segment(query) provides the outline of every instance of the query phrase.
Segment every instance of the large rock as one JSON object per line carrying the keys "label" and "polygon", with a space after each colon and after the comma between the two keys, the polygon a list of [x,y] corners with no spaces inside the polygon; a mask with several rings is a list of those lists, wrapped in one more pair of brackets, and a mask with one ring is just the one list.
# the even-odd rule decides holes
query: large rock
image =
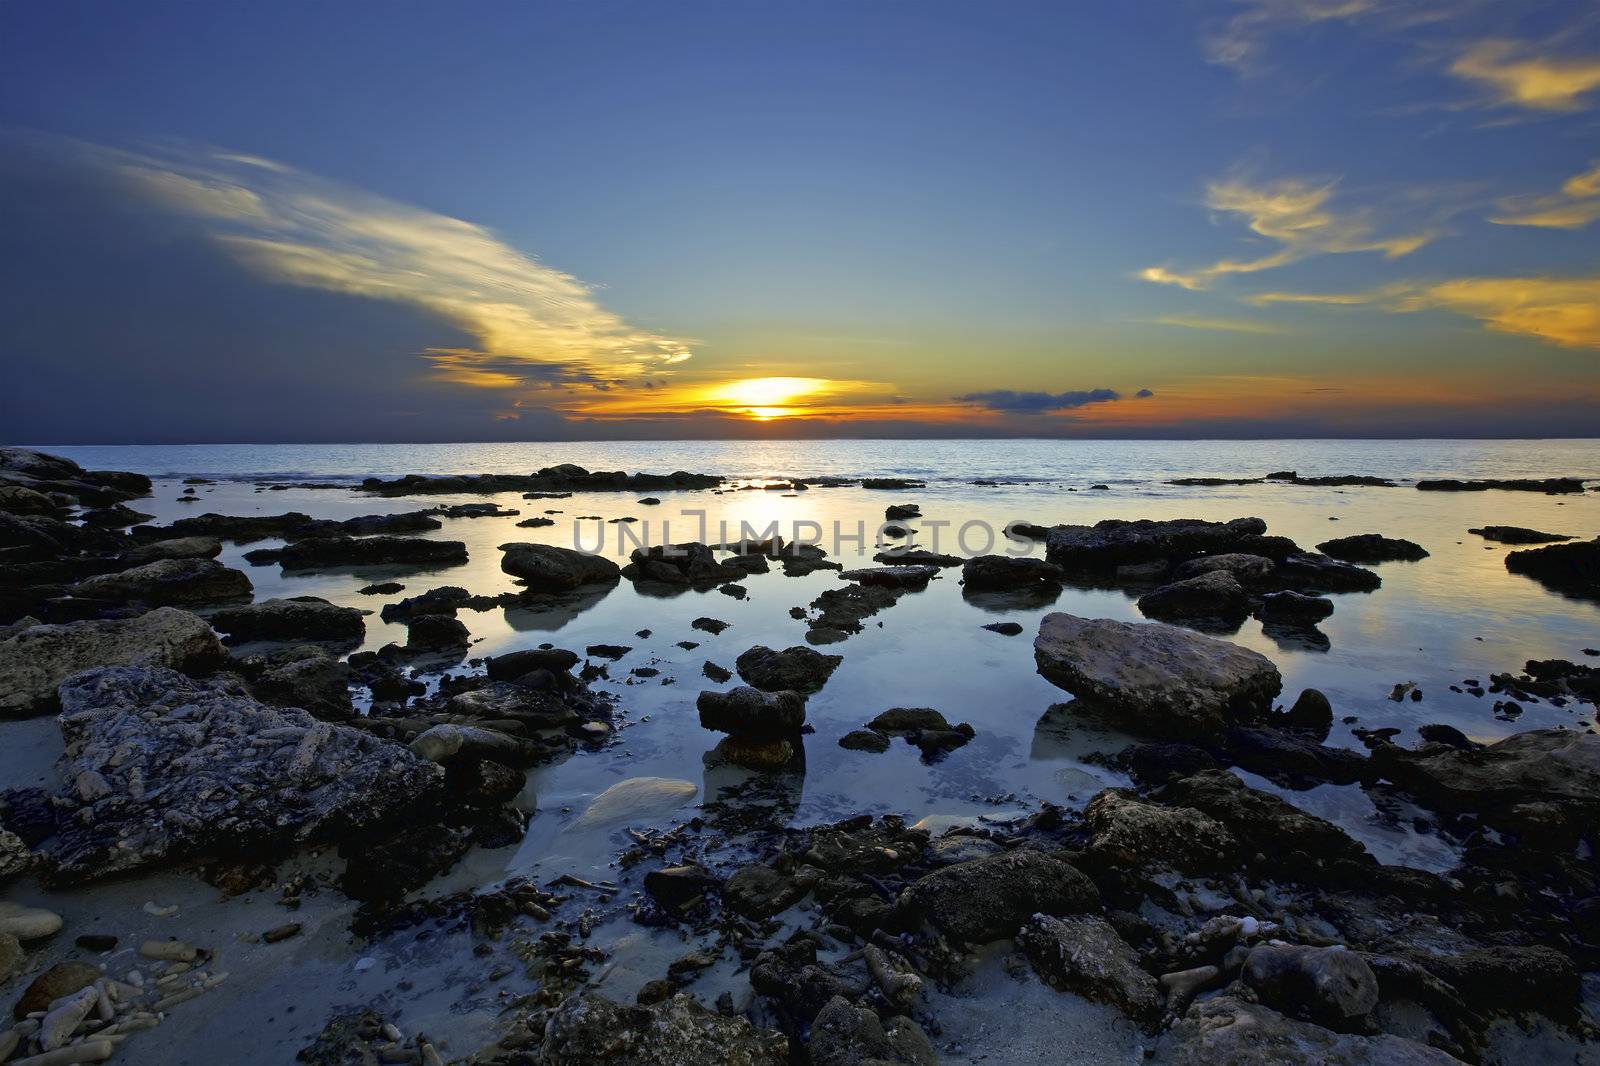
{"label": "large rock", "polygon": [[1590,541],[1568,543],[1508,553],[1504,560],[1508,571],[1530,577],[1554,590],[1575,595],[1593,597],[1600,596],[1600,537]]}
{"label": "large rock", "polygon": [[1085,818],[1091,830],[1091,850],[1112,864],[1122,866],[1163,866],[1188,874],[1219,870],[1236,856],[1238,842],[1219,822],[1195,808],[1149,804],[1122,790],[1108,789],[1096,795],[1085,808]]}
{"label": "large rock", "polygon": [[468,560],[467,549],[462,541],[432,539],[423,537],[385,536],[358,537],[339,535],[297,540],[279,549],[270,549],[249,553],[246,557],[253,563],[276,562],[286,570],[332,567],[399,565],[444,566],[461,564]]}
{"label": "large rock", "polygon": [[739,737],[775,740],[797,736],[805,720],[805,701],[802,695],[793,691],[765,692],[752,687],[742,686],[726,691],[704,690],[697,699],[697,707],[702,727]]}
{"label": "large rock", "polygon": [[1059,585],[1063,576],[1060,567],[1039,559],[997,555],[984,555],[967,560],[962,569],[963,586],[969,590],[1009,590],[1042,585]]}
{"label": "large rock", "polygon": [[355,832],[406,822],[437,802],[445,773],[400,746],[354,729],[322,722],[301,710],[267,706],[224,685],[199,682],[166,668],[120,666],[87,671],[62,684],[60,724],[66,749],[59,765],[66,785],[58,796],[60,826],[47,851],[60,881],[79,881],[198,857],[247,855],[257,860],[294,845],[337,839]]}
{"label": "large rock", "polygon": [[352,718],[355,712],[350,693],[352,672],[347,663],[331,655],[320,646],[309,644],[275,648],[266,653],[233,658],[229,665],[248,680],[251,694],[264,701],[278,706],[300,708],[320,718],[338,720]]}
{"label": "large rock", "polygon": [[1156,1057],[1174,1066],[1274,1066],[1278,1064],[1323,1063],[1344,1066],[1461,1066],[1459,1059],[1431,1047],[1387,1034],[1370,1037],[1337,1033],[1309,1023],[1292,1020],[1266,1006],[1248,1003],[1231,996],[1221,996],[1196,1003],[1162,1040]]}
{"label": "large rock", "polygon": [[835,996],[826,1003],[813,1022],[809,1049],[811,1066],[937,1066],[939,1058],[927,1036],[910,1018],[898,1014],[882,1022],[875,1012],[867,1008],[854,1006],[842,996]]}
{"label": "large rock", "polygon": [[190,613],[171,607],[163,607],[131,619],[31,626],[0,644],[0,718],[47,712],[57,707],[57,686],[70,675],[98,666],[144,664],[167,667],[190,673],[205,673],[217,668],[227,653],[207,622]]}
{"label": "large rock", "polygon": [[306,596],[282,599],[272,599],[244,606],[220,610],[211,614],[210,623],[236,641],[265,640],[271,641],[296,640],[360,641],[366,633],[363,612],[359,609],[339,606],[317,597]]}
{"label": "large rock", "polygon": [[1113,1005],[1133,1019],[1149,1025],[1160,1015],[1162,999],[1156,979],[1141,967],[1138,954],[1105,919],[1091,915],[1060,918],[1036,914],[1016,937],[1036,973],[1054,988]]}
{"label": "large rock", "polygon": [[1261,1002],[1285,1014],[1338,1029],[1358,1028],[1379,1002],[1379,983],[1370,966],[1355,952],[1343,946],[1316,947],[1274,943],[1255,946],[1245,960],[1243,979],[1255,992]]}
{"label": "large rock", "polygon": [[155,541],[134,546],[122,555],[122,562],[131,567],[165,559],[214,558],[221,553],[222,545],[219,539],[207,536],[188,536]]}
{"label": "large rock", "polygon": [[1152,618],[1190,621],[1209,620],[1238,623],[1250,615],[1251,597],[1232,573],[1218,568],[1160,587],[1140,598],[1137,605],[1141,612]]}
{"label": "large rock", "polygon": [[1158,735],[1201,736],[1213,735],[1237,718],[1267,711],[1283,683],[1272,662],[1249,649],[1160,623],[1125,623],[1107,619],[1090,619],[1054,612],[1043,619],[1034,645],[1038,671],[1054,684],[1119,714],[1131,725]]}
{"label": "large rock", "polygon": [[1553,534],[1525,527],[1497,525],[1491,525],[1478,528],[1469,528],[1468,533],[1477,535],[1489,540],[1501,543],[1519,545],[1557,543],[1577,539],[1569,535]]}
{"label": "large rock", "polygon": [[1167,560],[1180,561],[1199,555],[1238,551],[1242,538],[1265,533],[1266,523],[1258,518],[1240,518],[1224,523],[1187,519],[1161,521],[1108,519],[1091,526],[1065,525],[1051,528],[1046,535],[1046,559],[1069,569],[1111,569],[1121,565]]}
{"label": "large rock", "polygon": [[748,683],[767,692],[793,691],[807,693],[819,690],[843,661],[843,656],[824,654],[803,646],[794,646],[780,651],[758,645],[739,655],[736,661],[737,673]]}
{"label": "large rock", "polygon": [[1352,563],[1372,564],[1393,561],[1415,561],[1428,557],[1430,553],[1414,542],[1399,538],[1391,538],[1373,533],[1348,536],[1329,540],[1317,545],[1318,550],[1332,558]]}
{"label": "large rock", "polygon": [[1260,856],[1284,876],[1315,873],[1331,862],[1375,863],[1364,847],[1331,822],[1305,812],[1277,796],[1250,787],[1227,771],[1204,771],[1169,783],[1157,794],[1163,803],[1195,808],[1222,824],[1240,843],[1244,858]]}
{"label": "large rock", "polygon": [[635,548],[630,554],[630,564],[620,572],[631,580],[652,581],[675,585],[706,586],[736,581],[747,573],[746,567],[718,561],[709,546],[696,542]]}
{"label": "large rock", "polygon": [[1172,576],[1176,580],[1180,581],[1216,571],[1228,573],[1245,586],[1268,580],[1276,566],[1274,560],[1261,555],[1238,552],[1230,552],[1221,554],[1202,556],[1190,560],[1177,567]]}
{"label": "large rock", "polygon": [[141,602],[151,606],[203,604],[250,596],[253,587],[245,574],[207,558],[160,559],[123,571],[93,576],[79,582],[70,589],[74,596],[90,599]]}
{"label": "large rock", "polygon": [[681,993],[655,1006],[621,1005],[594,993],[570,995],[549,1017],[537,1061],[542,1066],[685,1066],[694,1062],[725,1066],[788,1066],[788,1040],[779,1032],[757,1029],[744,1017],[724,1017],[699,1005],[691,996]]}
{"label": "large rock", "polygon": [[1503,822],[1520,808],[1532,814],[1535,805],[1558,812],[1574,826],[1600,819],[1600,734],[1563,729],[1548,729],[1519,733],[1482,748],[1464,750],[1443,744],[1429,744],[1414,752],[1389,744],[1374,750],[1373,759],[1377,771],[1431,807],[1454,813],[1479,813]]}
{"label": "large rock", "polygon": [[1349,592],[1372,591],[1381,586],[1381,578],[1370,570],[1316,553],[1301,553],[1286,557],[1278,565],[1278,576],[1283,583],[1299,591],[1308,592]]}
{"label": "large rock", "polygon": [[1081,872],[1061,859],[1040,851],[1016,850],[993,856],[947,866],[919,878],[902,893],[895,905],[902,924],[914,927],[927,923],[954,940],[976,944],[1011,937],[1035,914],[1059,916],[1097,911],[1100,897],[1094,883]]}
{"label": "large rock", "polygon": [[528,588],[540,591],[569,591],[585,585],[613,583],[620,579],[621,569],[609,558],[551,545],[524,543],[510,543],[499,546],[504,553],[501,564],[502,571],[522,579]]}

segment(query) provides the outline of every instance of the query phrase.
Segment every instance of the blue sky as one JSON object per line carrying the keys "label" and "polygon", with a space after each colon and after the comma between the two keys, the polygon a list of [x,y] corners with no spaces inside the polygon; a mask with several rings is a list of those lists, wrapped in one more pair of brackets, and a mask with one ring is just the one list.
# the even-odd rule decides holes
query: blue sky
{"label": "blue sky", "polygon": [[[1600,430],[1600,241],[1600,87],[1600,11],[1586,3],[1224,0],[1150,4],[392,4],[274,5],[12,3],[0,8],[0,189],[24,220],[1,238],[0,349],[26,382],[4,414],[20,440],[479,439],[510,437],[997,434],[1126,436],[1591,434]],[[1052,408],[1048,396],[1098,390],[1116,398]],[[1035,399],[995,406],[975,398],[1003,392]]]}

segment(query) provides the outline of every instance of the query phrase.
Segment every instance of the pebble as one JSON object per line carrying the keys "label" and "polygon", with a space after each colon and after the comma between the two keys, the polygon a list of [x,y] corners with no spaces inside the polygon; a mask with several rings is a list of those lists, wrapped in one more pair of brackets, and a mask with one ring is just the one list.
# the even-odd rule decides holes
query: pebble
{"label": "pebble", "polygon": [[273,944],[292,938],[301,932],[302,928],[301,923],[289,923],[269,930],[262,934],[262,938],[266,943]]}
{"label": "pebble", "polygon": [[141,946],[139,950],[140,955],[148,959],[191,963],[198,955],[197,948],[180,941],[169,941],[147,940]]}
{"label": "pebble", "polygon": [[176,915],[180,908],[176,905],[159,905],[152,901],[147,901],[142,908],[145,913],[155,917],[171,917]]}
{"label": "pebble", "polygon": [[25,942],[50,936],[60,931],[63,925],[61,916],[50,911],[9,902],[0,902],[0,933],[8,933]]}

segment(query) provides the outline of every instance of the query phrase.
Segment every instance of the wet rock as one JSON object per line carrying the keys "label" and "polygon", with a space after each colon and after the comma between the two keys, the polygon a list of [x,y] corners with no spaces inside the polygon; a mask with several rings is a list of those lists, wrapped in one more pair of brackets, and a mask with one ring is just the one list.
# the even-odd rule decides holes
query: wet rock
{"label": "wet rock", "polygon": [[146,664],[162,666],[198,674],[213,670],[225,659],[226,651],[208,624],[193,614],[169,606],[130,619],[33,626],[0,643],[0,718],[47,712],[57,707],[57,686],[70,675],[96,666]]}
{"label": "wet rock", "polygon": [[1281,677],[1272,663],[1257,653],[1229,643],[1159,623],[1124,623],[1106,619],[1085,619],[1060,612],[1045,616],[1035,641],[1035,657],[1039,672],[1053,683],[1110,710],[1135,727],[1164,736],[1213,736],[1235,718],[1265,712],[1281,687]]}
{"label": "wet rock", "polygon": [[65,510],[48,495],[25,486],[10,484],[0,484],[0,510],[15,515],[57,516]]}
{"label": "wet rock", "polygon": [[1039,851],[1018,850],[991,857],[945,867],[919,878],[902,893],[895,906],[901,924],[914,928],[926,922],[956,941],[982,943],[1013,936],[1036,913],[1060,917],[1099,909],[1099,896],[1093,882],[1074,867],[1059,859]]}
{"label": "wet rock", "polygon": [[1325,739],[1330,731],[1333,720],[1333,711],[1330,701],[1320,690],[1308,688],[1303,691],[1283,717],[1281,725],[1315,734],[1320,739]]}
{"label": "wet rock", "polygon": [[1173,577],[1177,582],[1218,571],[1230,574],[1242,585],[1248,586],[1266,581],[1275,569],[1275,561],[1262,555],[1233,552],[1195,558],[1181,564],[1173,572]]}
{"label": "wet rock", "polygon": [[1178,620],[1213,619],[1238,622],[1249,616],[1251,605],[1250,596],[1232,573],[1222,570],[1211,570],[1190,578],[1165,585],[1141,597],[1136,605],[1147,617]]}
{"label": "wet rock", "polygon": [[1231,727],[1226,734],[1224,744],[1229,758],[1238,766],[1289,788],[1308,788],[1320,783],[1351,784],[1362,779],[1368,769],[1367,760],[1351,750],[1323,746],[1307,736],[1295,732],[1271,728]]}
{"label": "wet rock", "polygon": [[341,607],[318,597],[307,596],[282,599],[272,599],[240,607],[228,608],[213,613],[209,620],[212,626],[237,641],[261,640],[266,641],[299,640],[360,641],[366,633],[363,612],[355,608]]}
{"label": "wet rock", "polygon": [[28,871],[33,863],[33,855],[25,841],[16,834],[0,827],[0,882]]}
{"label": "wet rock", "polygon": [[222,546],[220,539],[207,536],[190,536],[155,541],[134,546],[122,554],[121,562],[131,567],[166,559],[213,558],[220,554]]}
{"label": "wet rock", "polygon": [[984,555],[967,560],[961,569],[964,588],[971,590],[1011,590],[1043,584],[1058,585],[1063,573],[1057,565],[1037,559],[996,555]]}
{"label": "wet rock", "polygon": [[400,582],[391,581],[371,584],[365,586],[357,590],[360,595],[390,595],[398,593],[404,590],[406,586]]}
{"label": "wet rock", "polygon": [[1542,479],[1519,478],[1515,479],[1470,479],[1466,480],[1446,479],[1419,480],[1416,484],[1417,489],[1425,491],[1483,491],[1493,489],[1497,490],[1542,492],[1547,494],[1580,493],[1584,491],[1583,481],[1575,478],[1555,477]]}
{"label": "wet rock", "polygon": [[14,976],[22,971],[25,959],[25,954],[18,939],[10,933],[0,932],[0,985],[7,983]]}
{"label": "wet rock", "polygon": [[706,691],[698,695],[697,706],[702,727],[740,737],[777,740],[797,735],[805,720],[805,701],[801,694],[791,691],[765,692],[749,686],[740,686],[724,692]]}
{"label": "wet rock", "polygon": [[1017,942],[1042,980],[1060,991],[1071,992],[1092,1000],[1112,1004],[1129,1017],[1148,1025],[1160,1015],[1162,999],[1156,980],[1140,966],[1138,955],[1105,919],[1090,915],[1059,918],[1040,915],[1033,917],[1017,935]]}
{"label": "wet rock", "polygon": [[1332,823],[1305,812],[1278,797],[1249,787],[1235,775],[1222,771],[1207,771],[1171,782],[1156,794],[1161,802],[1196,808],[1222,824],[1242,844],[1242,855],[1247,858],[1259,856],[1284,875],[1313,876],[1331,862],[1351,862],[1369,866],[1376,865],[1364,847]]}
{"label": "wet rock", "polygon": [[559,464],[531,474],[501,474],[427,476],[413,474],[390,480],[367,478],[361,484],[364,491],[386,496],[403,496],[427,494],[490,494],[513,491],[528,494],[525,498],[565,498],[575,491],[644,491],[670,489],[708,489],[722,484],[723,479],[717,476],[679,471],[668,474],[641,473],[629,474],[623,471],[590,471],[575,464]]}
{"label": "wet rock", "polygon": [[[894,605],[905,590],[896,588],[852,584],[846,587],[826,589],[811,602],[812,615],[807,619],[811,627],[806,638],[813,643],[827,643],[842,639],[863,629],[865,620]],[[805,617],[804,612],[799,612],[795,617]]]}
{"label": "wet rock", "polygon": [[585,651],[588,656],[616,661],[628,654],[633,649],[628,646],[604,644],[593,644],[586,647]]}
{"label": "wet rock", "polygon": [[896,547],[876,553],[873,557],[874,562],[890,565],[919,566],[930,566],[943,569],[961,566],[965,561],[959,557],[918,548]]}
{"label": "wet rock", "polygon": [[846,749],[878,753],[886,752],[890,746],[890,738],[885,734],[869,729],[852,730],[840,738],[839,746]]}
{"label": "wet rock", "polygon": [[1231,996],[1221,996],[1196,1003],[1162,1040],[1156,1054],[1174,1066],[1217,1066],[1224,1063],[1250,1066],[1283,1063],[1337,1063],[1352,1066],[1459,1066],[1460,1060],[1431,1047],[1386,1034],[1370,1037],[1337,1033],[1309,1023],[1292,1020],[1266,1006],[1248,1003]]}
{"label": "wet rock", "polygon": [[337,720],[353,717],[355,712],[349,690],[352,679],[351,669],[316,645],[301,645],[231,661],[234,668],[247,679],[251,693],[265,702],[284,707],[297,707],[321,718]]}
{"label": "wet rock", "polygon": [[528,588],[543,591],[569,591],[586,585],[609,584],[620,580],[621,570],[611,559],[557,546],[522,543],[512,543],[499,546],[505,554],[500,565],[503,571],[523,580]]}
{"label": "wet rock", "polygon": [[1223,523],[1186,519],[1164,521],[1107,519],[1093,526],[1064,525],[1051,528],[1046,536],[1046,559],[1071,570],[1110,569],[1123,565],[1236,551],[1241,538],[1264,533],[1267,525],[1260,518],[1242,518]]}
{"label": "wet rock", "polygon": [[47,1011],[52,1002],[85,989],[104,976],[98,967],[82,962],[69,960],[54,964],[35,977],[13,1008],[13,1016],[19,1020],[31,1013]]}
{"label": "wet rock", "polygon": [[681,807],[699,793],[698,787],[689,781],[656,777],[637,777],[620,781],[600,793],[573,825],[574,830],[591,830],[654,818]]}
{"label": "wet rock", "polygon": [[467,647],[470,643],[470,633],[465,624],[458,619],[447,615],[418,615],[407,622],[408,637],[406,645],[408,649],[429,651],[452,650]]}
{"label": "wet rock", "polygon": [[810,881],[781,871],[774,866],[762,863],[752,863],[742,867],[728,879],[721,889],[724,902],[737,913],[752,920],[762,920],[780,913],[801,900],[810,891]]}
{"label": "wet rock", "polygon": [[487,676],[496,681],[512,681],[539,670],[545,670],[555,674],[567,674],[580,661],[580,657],[572,651],[559,648],[535,648],[511,652],[485,659]]}
{"label": "wet rock", "polygon": [[803,769],[801,738],[797,735],[778,739],[741,736],[727,736],[703,757],[705,765],[709,768],[729,763],[752,770]]}
{"label": "wet rock", "polygon": [[1448,984],[1464,1001],[1486,1014],[1526,1010],[1557,1016],[1570,1013],[1580,1002],[1583,981],[1573,961],[1561,952],[1543,945],[1498,945],[1458,951],[1410,950],[1402,956]]}
{"label": "wet rock", "polygon": [[1305,594],[1291,590],[1266,593],[1261,599],[1255,614],[1264,621],[1286,623],[1296,625],[1313,625],[1332,614],[1335,605],[1327,598]]}
{"label": "wet rock", "polygon": [[85,511],[80,517],[85,524],[107,528],[123,528],[151,520],[155,516],[137,511],[121,503],[108,506]]}
{"label": "wet rock", "polygon": [[1252,949],[1244,962],[1243,978],[1264,1004],[1284,1014],[1341,1030],[1358,1029],[1379,1001],[1379,987],[1376,975],[1360,955],[1343,946],[1315,947],[1287,944],[1263,944]]}
{"label": "wet rock", "polygon": [[733,674],[725,668],[708,660],[702,664],[702,674],[708,679],[716,683],[724,683],[732,679]]}
{"label": "wet rock", "polygon": [[710,546],[696,541],[678,544],[636,548],[631,553],[629,565],[621,570],[622,576],[631,580],[697,587],[708,587],[736,581],[747,572],[743,567],[717,560]]}
{"label": "wet rock", "polygon": [[728,1066],[788,1066],[788,1039],[778,1032],[756,1029],[744,1017],[725,1017],[700,1006],[692,997],[681,993],[655,1006],[621,1005],[592,992],[570,996],[550,1015],[537,1061],[543,1066],[682,1066],[689,1063],[716,1063]]}
{"label": "wet rock", "polygon": [[902,565],[892,565],[879,567],[843,571],[839,577],[866,585],[906,589],[924,589],[931,579],[937,575],[939,568],[934,566]]}
{"label": "wet rock", "polygon": [[922,517],[919,505],[913,504],[896,504],[887,506],[884,518],[888,521],[896,521]]}
{"label": "wet rock", "polygon": [[242,572],[226,567],[212,559],[163,559],[122,571],[90,577],[76,583],[70,590],[72,595],[89,599],[142,603],[152,606],[173,606],[209,603],[250,596],[252,589],[250,581]]}
{"label": "wet rock", "polygon": [[881,713],[868,723],[868,730],[883,735],[904,737],[908,742],[922,750],[925,759],[931,761],[948,751],[963,746],[975,736],[975,730],[968,724],[951,725],[942,713],[930,708],[893,708]]}
{"label": "wet rock", "polygon": [[301,710],[270,707],[222,686],[197,682],[166,668],[123,666],[81,673],[61,686],[62,775],[69,783],[86,771],[101,774],[111,794],[86,804],[69,788],[57,796],[65,814],[48,852],[62,881],[87,880],[159,863],[211,855],[262,853],[294,844],[337,838],[354,831],[395,822],[428,809],[440,791],[443,773],[399,746],[346,727],[321,722]]}
{"label": "wet rock", "polygon": [[408,747],[417,757],[435,763],[444,764],[489,760],[512,766],[527,765],[537,757],[539,751],[526,741],[496,729],[452,723],[445,723],[430,727],[411,740]]}
{"label": "wet rock", "polygon": [[655,901],[670,911],[677,911],[721,886],[719,880],[703,867],[695,864],[685,864],[652,870],[647,873],[644,880],[644,889]]}
{"label": "wet rock", "polygon": [[1580,596],[1600,596],[1600,537],[1595,540],[1554,545],[1508,553],[1505,557],[1505,565],[1508,571],[1530,577],[1557,591]]}
{"label": "wet rock", "polygon": [[7,901],[0,901],[0,933],[12,936],[22,942],[29,942],[53,936],[63,928],[63,920],[60,915],[43,908],[29,906]]}
{"label": "wet rock", "polygon": [[1575,540],[1573,536],[1548,533],[1524,527],[1493,525],[1479,528],[1469,528],[1468,532],[1496,542],[1516,545],[1545,544]]}
{"label": "wet rock", "polygon": [[718,635],[725,630],[730,627],[731,623],[718,619],[707,617],[698,617],[691,622],[691,628],[708,633]]}
{"label": "wet rock", "polygon": [[805,853],[805,861],[811,865],[832,872],[856,874],[890,872],[916,862],[929,838],[926,830],[905,827],[903,820],[895,816],[886,816],[875,821],[864,815],[812,831],[811,845]]}
{"label": "wet rock", "polygon": [[843,656],[823,654],[805,646],[795,646],[779,651],[758,645],[739,655],[735,666],[741,678],[757,688],[769,692],[789,691],[807,693],[819,691],[843,660]]}
{"label": "wet rock", "polygon": [[1186,777],[1203,770],[1219,768],[1216,759],[1205,749],[1190,744],[1178,743],[1143,743],[1131,745],[1119,753],[1118,760],[1135,780],[1143,784],[1156,785],[1162,784],[1175,777]]}
{"label": "wet rock", "polygon": [[1015,636],[1020,635],[1024,632],[1024,628],[1020,623],[1012,622],[999,622],[984,625],[980,628],[1006,636]]}
{"label": "wet rock", "polygon": [[1419,545],[1409,540],[1385,537],[1379,534],[1371,533],[1336,538],[1317,544],[1318,550],[1329,557],[1347,562],[1371,564],[1393,561],[1415,561],[1428,557],[1429,553]]}
{"label": "wet rock", "polygon": [[470,849],[472,843],[468,832],[446,826],[432,825],[425,828],[408,829],[379,838],[360,837],[344,842],[339,851],[347,862],[339,884],[341,891],[352,899],[364,902],[397,902],[407,894],[453,868]]}
{"label": "wet rock", "polygon": [[308,514],[297,512],[289,512],[280,515],[228,516],[212,513],[178,519],[164,529],[152,529],[148,535],[155,538],[203,536],[246,543],[274,537],[288,537],[294,530],[308,525],[313,521]]}
{"label": "wet rock", "polygon": [[860,483],[862,488],[880,490],[900,490],[926,487],[924,482],[919,480],[899,478],[889,478],[863,478]]}
{"label": "wet rock", "polygon": [[464,543],[460,541],[386,535],[357,537],[341,535],[297,540],[281,548],[249,553],[246,557],[253,563],[277,562],[284,570],[391,565],[448,566],[467,562],[468,554]]}
{"label": "wet rock", "polygon": [[818,1013],[812,1026],[809,1050],[812,1066],[937,1066],[939,1058],[927,1035],[909,1018],[899,1014],[883,1021],[870,1009],[854,1006],[841,995],[828,1001]]}
{"label": "wet rock", "polygon": [[1355,565],[1314,553],[1302,553],[1287,557],[1278,564],[1278,577],[1286,584],[1299,591],[1310,592],[1352,592],[1373,591],[1382,585],[1378,574]]}
{"label": "wet rock", "polygon": [[1091,850],[1120,866],[1154,865],[1188,873],[1219,870],[1236,856],[1238,841],[1219,822],[1197,809],[1149,804],[1122,790],[1110,789],[1098,793],[1085,808],[1085,819],[1091,830]]}

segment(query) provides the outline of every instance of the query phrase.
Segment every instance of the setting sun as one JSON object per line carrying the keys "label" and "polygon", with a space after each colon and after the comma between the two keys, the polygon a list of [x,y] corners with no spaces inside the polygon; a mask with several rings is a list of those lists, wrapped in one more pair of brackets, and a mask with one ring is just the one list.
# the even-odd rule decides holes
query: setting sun
{"label": "setting sun", "polygon": [[782,417],[794,413],[793,401],[825,393],[832,383],[828,379],[805,377],[764,377],[733,381],[707,390],[705,399],[714,406],[746,409],[744,413],[762,420]]}

